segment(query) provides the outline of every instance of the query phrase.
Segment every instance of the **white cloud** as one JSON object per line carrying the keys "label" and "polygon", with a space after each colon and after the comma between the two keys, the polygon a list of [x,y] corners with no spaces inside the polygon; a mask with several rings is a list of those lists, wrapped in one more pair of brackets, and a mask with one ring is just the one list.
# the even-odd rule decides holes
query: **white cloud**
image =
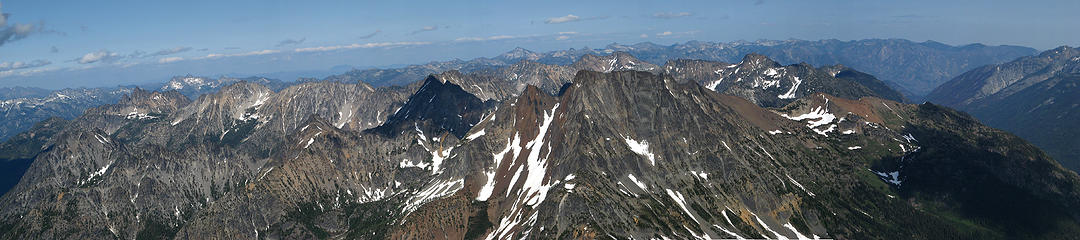
{"label": "white cloud", "polygon": [[81,64],[86,64],[98,62],[108,62],[116,60],[122,58],[119,54],[103,49],[98,51],[85,54],[85,55],[79,58],[75,59],[75,61]]}
{"label": "white cloud", "polygon": [[578,32],[575,32],[571,31],[569,32],[558,32],[559,35],[569,35],[578,34]]}
{"label": "white cloud", "polygon": [[649,36],[648,34],[644,34],[644,33],[639,36],[642,38],[648,38]]}
{"label": "white cloud", "polygon": [[272,50],[269,49],[265,50],[256,51],[241,53],[227,54],[213,53],[209,54],[204,57],[196,58],[194,59],[209,59],[227,57],[239,57],[248,56],[263,55],[277,53],[282,52],[279,50]]}
{"label": "white cloud", "polygon": [[498,36],[482,37],[463,37],[455,39],[455,41],[485,41],[504,40],[518,38],[520,38],[518,36],[502,35],[496,35]]}
{"label": "white cloud", "polygon": [[555,39],[558,40],[566,40],[570,38],[569,36],[561,35],[563,36],[559,36]]}
{"label": "white cloud", "polygon": [[304,48],[298,48],[293,50],[296,52],[312,52],[329,51],[345,49],[367,48],[386,47],[393,47],[410,46],[425,45],[432,44],[429,42],[381,42],[377,43],[355,44],[346,45],[326,46]]}
{"label": "white cloud", "polygon": [[165,64],[163,63],[169,63],[184,60],[184,58],[180,57],[167,57],[159,59],[159,63]]}
{"label": "white cloud", "polygon": [[23,76],[29,76],[35,74],[52,71],[58,70],[58,68],[50,67],[44,67],[46,68],[28,69],[19,71],[14,69],[12,70],[0,71],[0,78],[3,78],[16,75]]}
{"label": "white cloud", "polygon": [[550,18],[545,21],[545,23],[550,24],[554,24],[578,21],[582,19],[578,16],[572,14],[568,14],[567,16],[558,17]]}
{"label": "white cloud", "polygon": [[655,34],[654,36],[659,38],[672,37],[685,37],[699,33],[701,31],[693,30],[695,31],[675,32],[667,31]]}

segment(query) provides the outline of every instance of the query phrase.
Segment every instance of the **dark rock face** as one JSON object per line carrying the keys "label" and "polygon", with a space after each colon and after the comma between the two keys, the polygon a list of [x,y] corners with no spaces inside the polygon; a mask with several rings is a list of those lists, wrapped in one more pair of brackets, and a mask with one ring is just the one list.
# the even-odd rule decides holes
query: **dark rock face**
{"label": "dark rock face", "polygon": [[[396,113],[388,118],[384,124],[371,130],[391,136],[395,136],[413,128],[420,129],[426,132],[440,132],[445,131],[460,139],[465,137],[465,135],[474,123],[478,122],[484,110],[484,104],[475,96],[464,91],[460,86],[439,79],[434,76],[430,76],[425,79],[423,84]],[[430,119],[422,128],[417,122],[422,122]]]}
{"label": "dark rock face", "polygon": [[1016,134],[1040,147],[1067,167],[1074,170],[1080,169],[1080,141],[1075,137],[1080,131],[1071,126],[1080,121],[1080,111],[1076,111],[1080,103],[1080,51],[1074,48],[1065,46],[1050,50],[1035,56],[1020,58],[1012,62],[985,66],[963,74],[944,84],[927,97],[929,101],[959,109],[970,113],[983,122],[990,126],[1003,129]]}
{"label": "dark rock face", "polygon": [[[463,81],[434,76],[404,88],[383,88],[332,82],[303,83],[275,92],[259,84],[237,83],[188,103],[178,93],[137,93],[118,104],[92,109],[51,135],[18,185],[0,199],[0,236],[12,238],[120,238],[149,237],[189,239],[226,238],[572,238],[577,237],[654,238],[809,238],[864,239],[890,235],[929,239],[958,238],[1050,238],[1072,236],[1079,232],[1080,178],[1016,137],[981,125],[968,116],[932,104],[910,105],[873,97],[852,100],[820,93],[802,95],[781,108],[765,109],[752,102],[663,74],[617,70],[609,72],[579,71],[554,94],[532,85],[491,107],[468,95]],[[1019,201],[1023,211],[981,211],[1004,208]],[[395,131],[395,135],[373,130],[369,123]],[[990,189],[1007,189],[1008,196],[994,194]]]}

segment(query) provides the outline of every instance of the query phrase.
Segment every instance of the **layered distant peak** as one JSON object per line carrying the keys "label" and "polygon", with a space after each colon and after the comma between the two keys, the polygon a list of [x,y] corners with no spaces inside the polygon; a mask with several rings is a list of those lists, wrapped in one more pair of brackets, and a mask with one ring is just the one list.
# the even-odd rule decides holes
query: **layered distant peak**
{"label": "layered distant peak", "polygon": [[656,65],[638,59],[626,52],[615,52],[607,56],[601,56],[590,54],[583,55],[580,59],[571,66],[572,69],[581,70],[588,70],[602,72],[606,72],[626,70],[649,71],[660,70]]}
{"label": "layered distant peak", "polygon": [[189,99],[176,91],[169,91],[163,92],[155,91],[151,92],[136,87],[131,93],[126,95],[119,100],[117,104],[105,107],[105,111],[110,114],[121,116],[128,119],[156,119],[173,112],[190,103]]}
{"label": "layered distant peak", "polygon": [[518,47],[508,52],[504,53],[500,55],[495,58],[497,60],[501,60],[510,63],[525,60],[534,61],[540,59],[541,55],[526,49]]}
{"label": "layered distant peak", "polygon": [[118,105],[138,105],[150,107],[162,107],[167,108],[171,111],[190,103],[191,100],[176,91],[149,91],[139,88],[135,88],[128,94],[127,94],[118,101]]}
{"label": "layered distant peak", "polygon": [[167,83],[162,88],[162,90],[177,90],[194,88],[199,89],[205,87],[212,87],[217,84],[211,79],[207,77],[197,77],[188,75],[180,77],[181,76],[174,77]]}
{"label": "layered distant peak", "polygon": [[[907,102],[908,99],[902,94],[874,76],[843,65],[834,65],[832,66],[826,66],[819,69],[836,78],[846,80],[857,83],[868,89],[874,93],[873,96],[898,102]],[[849,96],[853,98],[863,96]]]}
{"label": "layered distant peak", "polygon": [[413,128],[435,134],[443,132],[449,132],[458,138],[463,138],[470,128],[479,121],[484,109],[484,103],[477,97],[465,91],[459,86],[453,83],[442,80],[432,75],[425,79],[423,84],[396,113],[389,117],[386,123],[372,130],[391,136],[396,136],[404,130]]}
{"label": "layered distant peak", "polygon": [[1038,56],[1042,57],[1047,57],[1055,59],[1070,60],[1076,56],[1080,55],[1080,51],[1073,47],[1067,46],[1062,46],[1043,52]]}
{"label": "layered distant peak", "polygon": [[1007,63],[984,66],[964,73],[941,85],[925,98],[930,101],[952,107],[963,108],[968,105],[997,94],[996,98],[1003,98],[1055,77],[1060,73],[1071,73],[1080,69],[1080,51],[1073,47],[1063,46],[1045,51],[1036,56],[1023,57]]}
{"label": "layered distant peak", "polygon": [[823,67],[819,69],[805,63],[783,66],[767,57],[757,54],[748,54],[739,64],[729,64],[714,62],[685,60],[669,62],[664,71],[678,79],[688,79],[699,83],[711,90],[740,97],[764,107],[781,107],[799,98],[818,92],[826,93],[840,97],[854,99],[869,96],[874,96],[897,101],[904,101],[903,96],[873,76],[842,66]]}
{"label": "layered distant peak", "polygon": [[1080,138],[1074,137],[1080,133],[1080,129],[1071,126],[1080,121],[1080,113],[1077,108],[1080,100],[1080,50],[1067,46],[1062,46],[1034,56],[1025,57],[1006,63],[986,66],[967,72],[940,86],[927,96],[928,101],[959,109],[971,114],[990,126],[1013,132],[1040,147],[1066,166],[1074,170],[1080,169]]}
{"label": "layered distant peak", "polygon": [[744,56],[744,57],[738,64],[739,67],[748,70],[766,68],[771,68],[780,67],[781,65],[766,56],[755,53],[751,53]]}
{"label": "layered distant peak", "polygon": [[196,77],[190,75],[182,77],[174,77],[159,90],[164,91],[175,90],[192,99],[194,99],[201,95],[214,93],[221,88],[241,82],[256,83],[277,91],[282,89],[292,84],[282,82],[278,80],[261,77],[248,77],[242,78],[222,77],[215,79],[204,77]]}
{"label": "layered distant peak", "polygon": [[173,125],[190,117],[198,117],[214,119],[218,116],[223,116],[220,120],[229,119],[237,119],[244,120],[259,117],[256,113],[259,107],[266,103],[274,93],[268,88],[262,85],[255,83],[244,82],[242,81],[223,88],[217,93],[202,96],[188,108],[175,120]]}

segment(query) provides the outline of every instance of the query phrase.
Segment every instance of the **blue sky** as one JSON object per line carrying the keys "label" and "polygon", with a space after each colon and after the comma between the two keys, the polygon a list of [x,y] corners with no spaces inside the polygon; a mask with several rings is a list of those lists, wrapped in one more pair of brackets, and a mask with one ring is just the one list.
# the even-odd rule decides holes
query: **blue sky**
{"label": "blue sky", "polygon": [[665,44],[695,40],[719,42],[765,39],[829,39],[904,38],[916,41],[933,40],[951,44],[1021,45],[1044,49],[1080,43],[1080,32],[1073,27],[1080,19],[1072,10],[1080,9],[1080,1],[894,1],[872,0],[848,1],[745,0],[672,1],[336,1],[0,1],[0,79],[0,86],[31,86],[48,88],[109,86],[167,81],[170,76],[191,74],[215,76],[278,73],[283,76],[308,75],[315,77],[356,67],[373,67],[492,56],[519,47],[540,51],[588,46],[597,48],[612,43],[651,42]]}

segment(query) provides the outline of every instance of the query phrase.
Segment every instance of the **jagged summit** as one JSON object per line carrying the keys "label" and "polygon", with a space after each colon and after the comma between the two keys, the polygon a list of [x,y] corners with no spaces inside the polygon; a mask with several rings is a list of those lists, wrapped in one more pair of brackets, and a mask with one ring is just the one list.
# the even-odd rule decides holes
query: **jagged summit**
{"label": "jagged summit", "polygon": [[458,138],[463,138],[472,126],[480,120],[480,116],[484,110],[484,103],[477,97],[465,91],[460,86],[432,75],[426,78],[420,88],[409,99],[405,104],[392,115],[380,126],[371,131],[380,132],[394,137],[404,129],[419,128],[427,132],[439,133],[445,131],[449,132]]}
{"label": "jagged summit", "polygon": [[751,53],[744,56],[740,62],[738,63],[739,67],[743,68],[754,69],[767,68],[780,67],[781,65],[768,57],[767,56],[755,53]]}
{"label": "jagged summit", "polygon": [[168,111],[172,111],[190,103],[192,101],[185,96],[174,90],[164,91],[149,91],[136,87],[129,93],[124,95],[117,103],[119,105],[141,106],[148,108],[168,108]]}
{"label": "jagged summit", "polygon": [[521,47],[517,47],[512,50],[502,54],[495,57],[495,59],[504,61],[509,62],[514,62],[526,60],[534,61],[540,58],[540,55],[536,53]]}
{"label": "jagged summit", "polygon": [[[10,193],[0,198],[0,235],[33,238],[110,235],[121,238],[159,232],[177,238],[424,238],[571,238],[575,236],[610,236],[614,238],[811,238],[860,239],[878,236],[909,236],[932,239],[960,236],[1021,238],[1042,232],[1065,235],[1076,233],[1075,206],[1080,205],[1080,176],[1062,169],[1027,144],[955,112],[868,97],[852,100],[830,94],[804,93],[780,108],[764,108],[749,100],[717,92],[673,74],[601,69],[574,72],[555,95],[549,89],[528,84],[490,108],[463,88],[489,88],[467,74],[448,74],[462,79],[431,75],[409,87],[381,88],[335,82],[304,82],[276,92],[240,83],[201,98],[162,119],[130,120],[91,111],[61,128],[37,156],[27,175]],[[834,75],[828,71],[793,65],[751,71],[752,77],[770,69],[794,76]],[[1026,211],[993,211],[988,215],[972,215],[971,208],[1008,209],[1018,207],[1043,218],[1029,218]],[[725,69],[730,64],[702,61],[677,62]],[[387,120],[368,132],[361,127],[384,116]],[[239,120],[226,113],[244,108],[246,115]],[[662,71],[689,73],[683,64]],[[1005,195],[986,190],[982,186],[1008,190]],[[110,132],[112,124],[123,124],[120,132]],[[1051,226],[1045,232],[1028,226]]]}
{"label": "jagged summit", "polygon": [[616,51],[609,55],[603,56],[588,54],[583,55],[579,60],[571,64],[570,68],[580,70],[584,69],[605,72],[621,70],[655,71],[660,69],[656,65],[640,60],[636,58],[628,53],[620,51]]}
{"label": "jagged summit", "polygon": [[843,66],[826,66],[819,68],[803,63],[784,66],[763,55],[755,54],[747,54],[740,63],[730,64],[719,62],[685,60],[668,62],[663,69],[665,73],[673,76],[677,79],[684,79],[697,82],[711,90],[740,97],[764,107],[781,107],[798,99],[817,92],[821,92],[845,98],[855,99],[867,96],[875,96],[901,102],[905,100],[901,94],[873,76]]}

